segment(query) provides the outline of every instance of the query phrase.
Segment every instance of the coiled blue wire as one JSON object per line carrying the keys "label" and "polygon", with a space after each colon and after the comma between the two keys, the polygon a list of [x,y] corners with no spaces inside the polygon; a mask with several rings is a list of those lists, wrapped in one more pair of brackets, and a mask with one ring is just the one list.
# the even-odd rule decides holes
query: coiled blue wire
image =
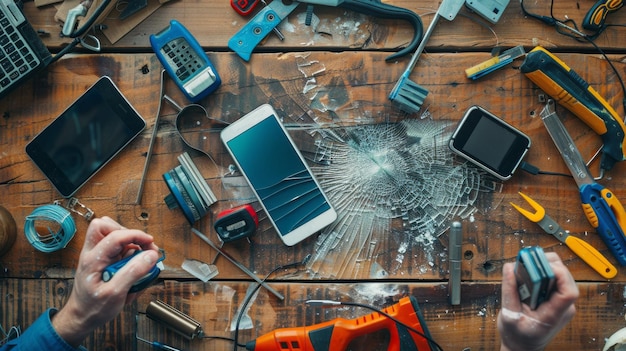
{"label": "coiled blue wire", "polygon": [[[73,237],[76,231],[75,223],[69,211],[58,205],[45,205],[37,208],[29,215],[26,218],[24,229],[26,237],[33,247],[42,252],[48,253],[53,252],[66,247]],[[45,222],[49,233],[45,234],[39,233],[36,228],[35,222]],[[59,228],[52,228],[50,222],[54,222]],[[38,226],[42,228],[42,223]]]}

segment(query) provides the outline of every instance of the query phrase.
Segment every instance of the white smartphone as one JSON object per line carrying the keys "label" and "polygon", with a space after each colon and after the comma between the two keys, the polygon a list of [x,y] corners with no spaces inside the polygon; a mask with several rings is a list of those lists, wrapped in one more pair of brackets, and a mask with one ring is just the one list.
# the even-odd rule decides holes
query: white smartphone
{"label": "white smartphone", "polygon": [[250,185],[271,222],[286,245],[292,246],[322,229],[336,220],[337,215],[287,131],[278,118],[275,110],[268,104],[264,104],[225,128],[221,133],[221,139],[241,172]]}

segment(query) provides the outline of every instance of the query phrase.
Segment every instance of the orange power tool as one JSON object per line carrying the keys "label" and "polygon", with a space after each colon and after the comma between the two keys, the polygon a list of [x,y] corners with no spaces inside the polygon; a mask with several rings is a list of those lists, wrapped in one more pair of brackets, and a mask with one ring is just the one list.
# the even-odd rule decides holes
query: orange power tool
{"label": "orange power tool", "polygon": [[423,318],[417,300],[412,296],[403,298],[397,303],[382,310],[386,314],[420,332],[422,335],[415,333],[405,326],[382,314],[377,312],[350,320],[338,318],[322,323],[304,327],[278,329],[259,337],[255,340],[246,344],[246,349],[250,351],[345,351],[352,341],[359,337],[386,329],[389,336],[388,351],[433,351],[431,344],[432,339]]}

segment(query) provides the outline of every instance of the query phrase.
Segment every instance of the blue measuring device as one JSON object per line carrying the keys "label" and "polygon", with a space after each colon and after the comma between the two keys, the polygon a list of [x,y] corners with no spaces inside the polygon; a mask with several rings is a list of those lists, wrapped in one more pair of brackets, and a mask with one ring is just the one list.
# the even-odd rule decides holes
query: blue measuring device
{"label": "blue measuring device", "polygon": [[175,20],[171,20],[170,25],[159,33],[150,35],[150,43],[157,57],[167,72],[184,94],[186,98],[195,103],[214,91],[221,85],[221,80],[215,68],[202,48],[195,38],[181,23]]}
{"label": "blue measuring device", "polygon": [[[157,279],[163,267],[162,261],[165,259],[165,254],[164,250],[160,250],[161,256],[157,261],[150,271],[136,282],[133,285],[129,291],[131,293],[137,292],[142,290],[146,288],[153,282]],[[106,267],[102,273],[102,280],[106,282],[110,281],[117,272],[127,264],[131,260],[142,251],[138,249],[136,252],[129,256]]]}

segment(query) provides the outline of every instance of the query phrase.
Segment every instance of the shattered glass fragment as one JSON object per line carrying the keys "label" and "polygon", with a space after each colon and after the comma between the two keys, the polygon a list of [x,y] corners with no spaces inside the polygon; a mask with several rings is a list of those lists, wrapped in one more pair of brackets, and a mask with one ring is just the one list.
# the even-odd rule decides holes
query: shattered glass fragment
{"label": "shattered glass fragment", "polygon": [[[489,189],[483,184],[484,176],[481,171],[455,159],[447,145],[449,138],[450,122],[422,119],[388,123],[320,129],[310,132],[313,141],[306,145],[298,145],[309,160],[313,159],[312,170],[338,213],[337,221],[324,229],[317,241],[313,255],[307,266],[312,274],[319,277],[357,278],[365,270],[371,277],[397,273],[412,246],[431,251],[438,236],[446,231],[452,218],[465,218],[474,213],[479,192]],[[385,262],[378,259],[384,250],[390,251],[389,237],[392,231],[400,231],[403,239],[396,244],[394,257]],[[399,220],[400,226],[394,229],[393,222]]]}

